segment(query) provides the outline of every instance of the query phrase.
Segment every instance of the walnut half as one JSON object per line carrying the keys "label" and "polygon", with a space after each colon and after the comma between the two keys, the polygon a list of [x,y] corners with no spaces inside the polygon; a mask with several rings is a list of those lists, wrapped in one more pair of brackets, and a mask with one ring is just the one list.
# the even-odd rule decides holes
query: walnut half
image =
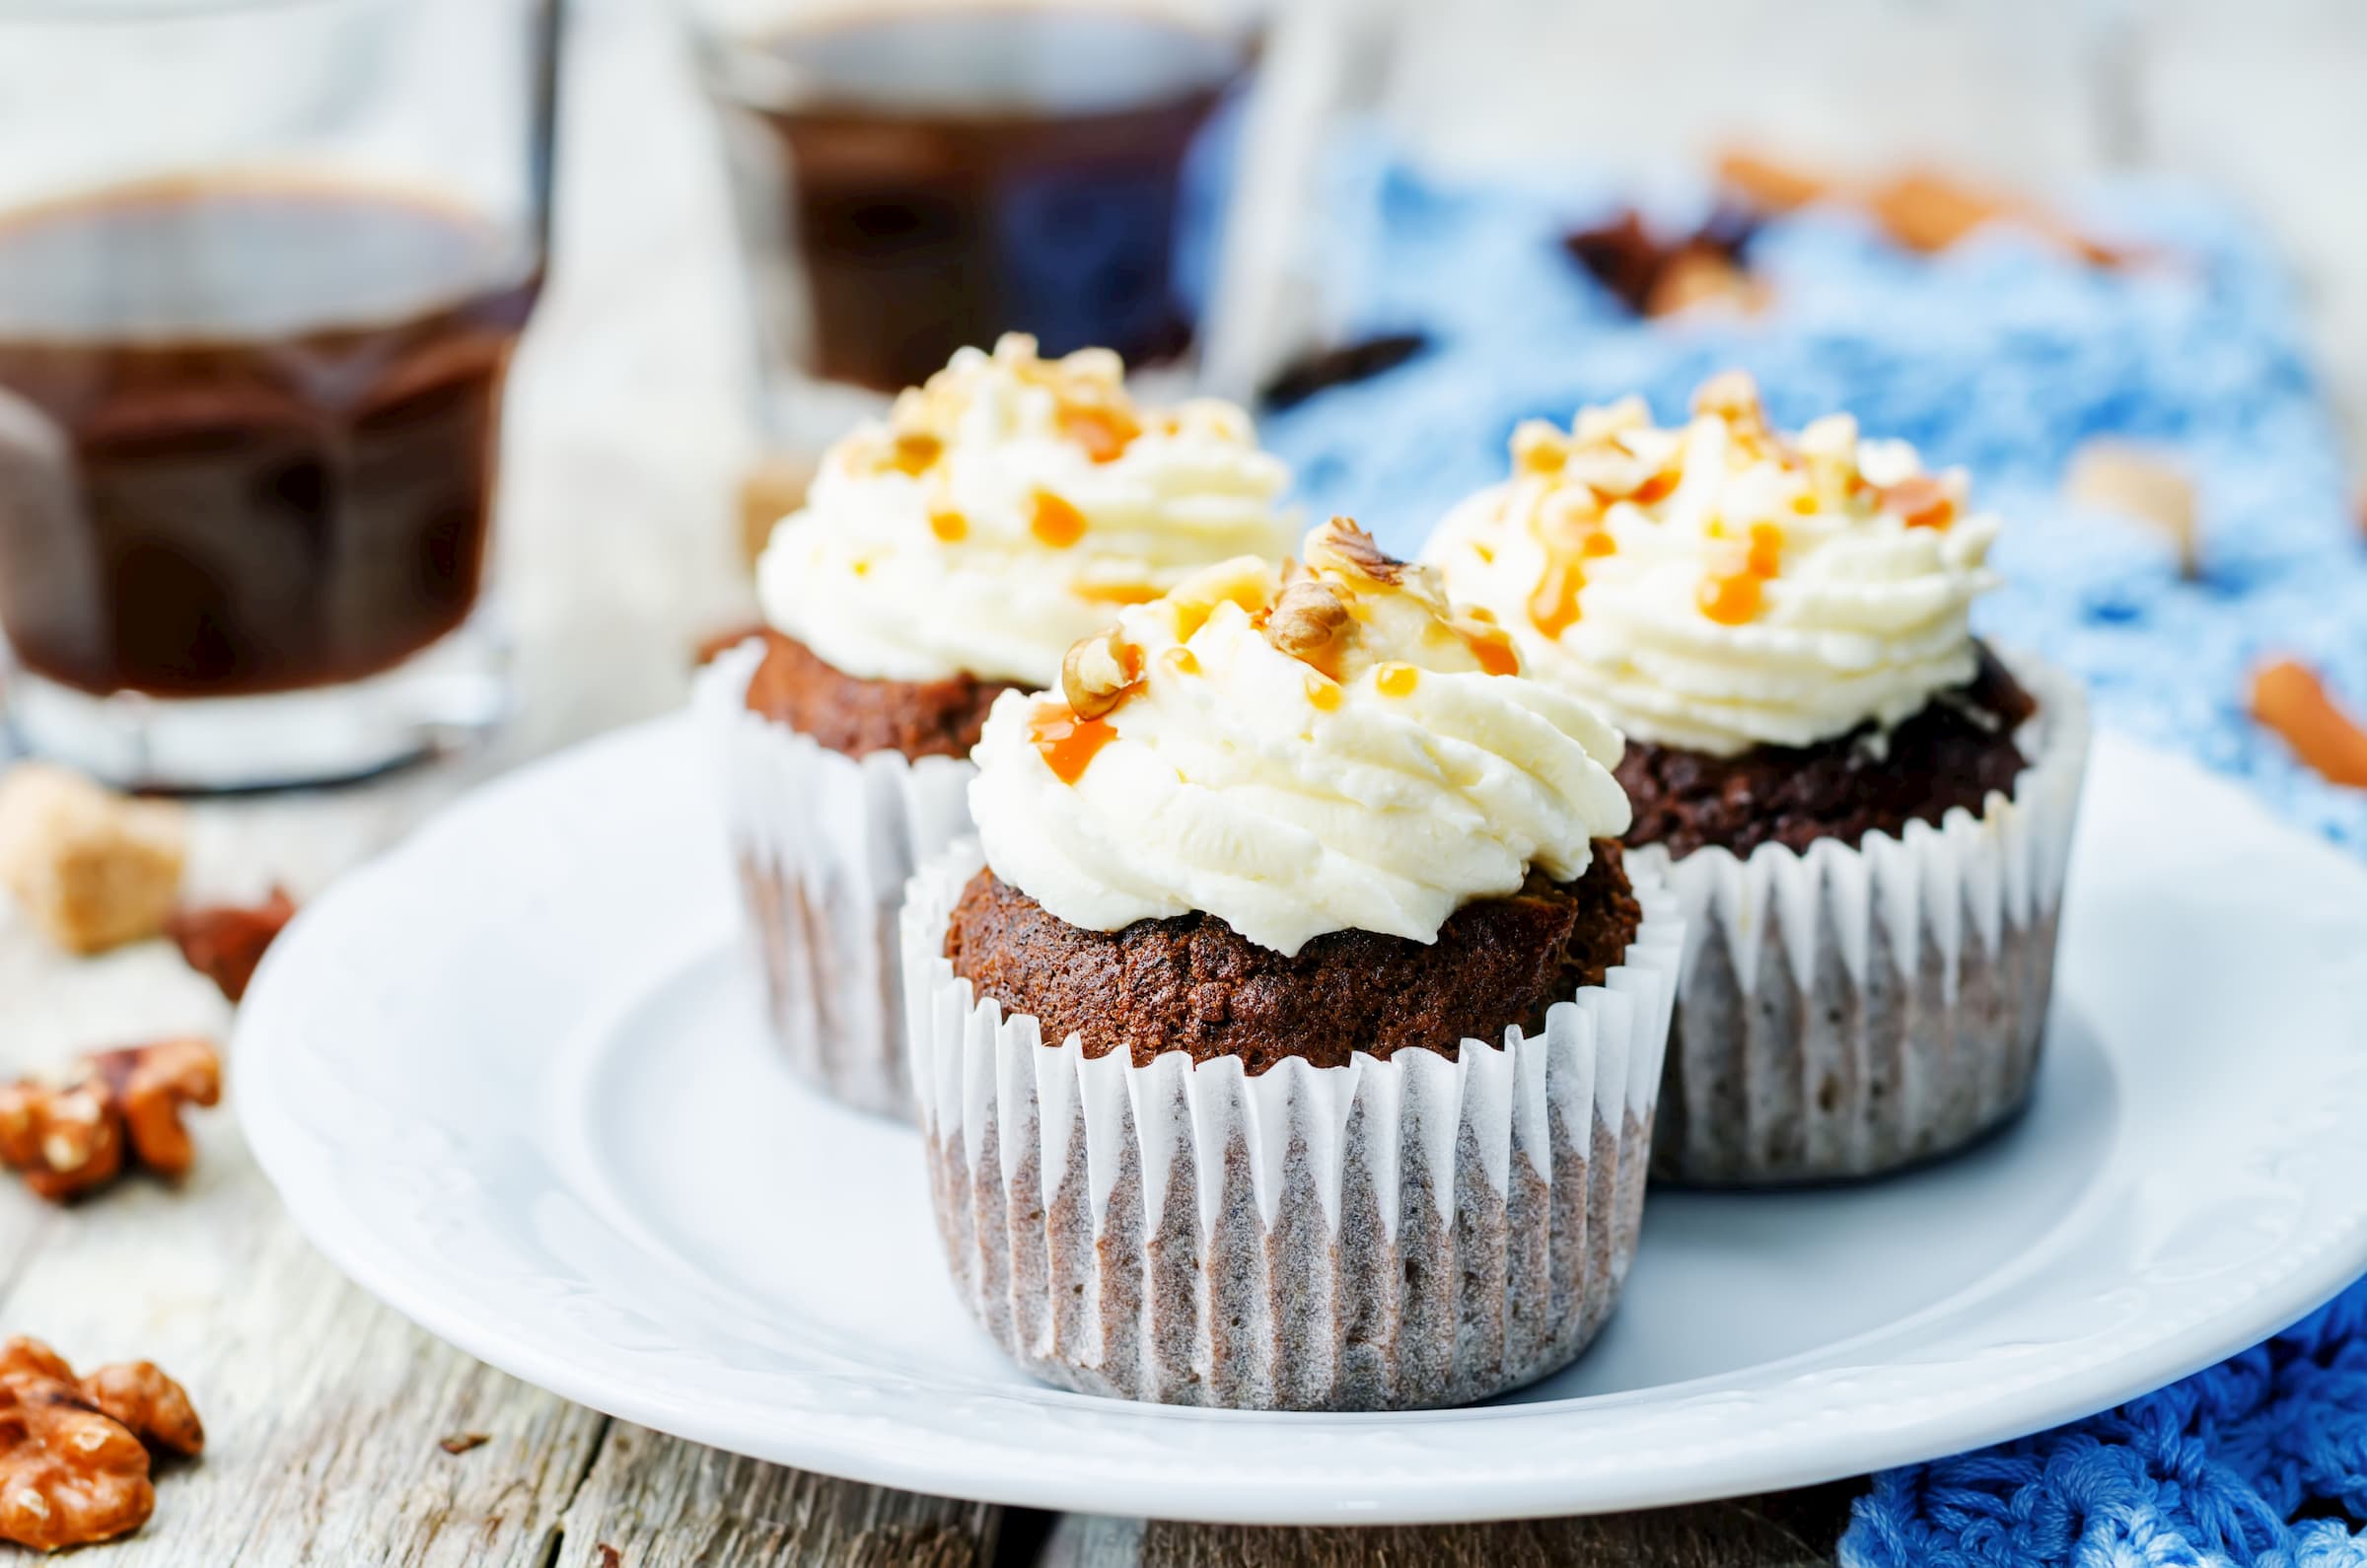
{"label": "walnut half", "polygon": [[211,1044],[199,1038],[177,1038],[96,1054],[62,1089],[27,1079],[0,1089],[0,1161],[23,1173],[27,1185],[39,1197],[60,1202],[112,1182],[132,1159],[166,1177],[183,1176],[194,1163],[194,1147],[180,1119],[183,1106],[216,1105],[221,1089],[220,1060]]}
{"label": "walnut half", "polygon": [[1263,629],[1268,642],[1280,652],[1310,663],[1320,661],[1348,631],[1351,618],[1347,606],[1332,587],[1317,579],[1290,582],[1281,592]]}
{"label": "walnut half", "polygon": [[149,1362],[109,1365],[79,1381],[65,1361],[39,1340],[19,1336],[0,1344],[0,1538],[44,1551],[113,1538],[138,1529],[153,1513],[155,1494],[150,1475],[151,1449],[192,1456],[203,1450],[203,1430],[181,1388]]}
{"label": "walnut half", "polygon": [[1337,571],[1387,585],[1396,585],[1404,578],[1408,565],[1386,554],[1371,535],[1346,517],[1335,516],[1308,536],[1305,548],[1309,566]]}
{"label": "walnut half", "polygon": [[1062,690],[1072,710],[1082,719],[1098,719],[1115,708],[1140,675],[1141,652],[1124,641],[1117,628],[1113,627],[1071,644],[1062,662]]}

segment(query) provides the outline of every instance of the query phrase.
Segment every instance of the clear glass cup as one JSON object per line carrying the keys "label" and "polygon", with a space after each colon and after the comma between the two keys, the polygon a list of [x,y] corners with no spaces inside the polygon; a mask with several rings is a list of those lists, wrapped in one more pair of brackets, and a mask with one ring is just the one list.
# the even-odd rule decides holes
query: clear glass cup
{"label": "clear glass cup", "polygon": [[1207,297],[1230,178],[1233,107],[1254,78],[1272,5],[1254,0],[684,0],[702,78],[720,116],[755,317],[768,435],[791,451],[819,448],[896,390],[920,382],[963,344],[988,345],[1004,330],[1032,331],[1048,354],[1094,344],[1116,349],[1133,368],[1187,373]]}
{"label": "clear glass cup", "polygon": [[500,721],[509,700],[505,646],[486,592],[505,371],[540,287],[548,226],[558,0],[0,0],[0,608],[8,717],[27,748],[126,785],[180,790],[285,785],[366,774]]}

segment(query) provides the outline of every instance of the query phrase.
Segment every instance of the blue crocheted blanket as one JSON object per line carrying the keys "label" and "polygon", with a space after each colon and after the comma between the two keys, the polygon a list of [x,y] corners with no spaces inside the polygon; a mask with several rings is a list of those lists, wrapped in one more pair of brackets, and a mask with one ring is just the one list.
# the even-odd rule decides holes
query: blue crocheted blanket
{"label": "blue crocheted blanket", "polygon": [[[1998,228],[1932,257],[1903,253],[1852,211],[1816,209],[1774,222],[1752,242],[1750,263],[1775,290],[1768,314],[1638,321],[1572,263],[1559,237],[1633,196],[1604,187],[1545,191],[1439,182],[1385,159],[1356,153],[1343,168],[1338,266],[1350,335],[1415,329],[1429,346],[1398,370],[1329,391],[1269,419],[1268,439],[1297,465],[1310,511],[1350,513],[1406,552],[1453,500],[1501,475],[1513,425],[1637,392],[1674,419],[1704,375],[1733,364],[1756,372],[1773,414],[1786,424],[1847,408],[1869,432],[1912,439],[1933,462],[1968,465],[1979,497],[2013,520],[1996,559],[2009,584],[1980,607],[1985,635],[2043,651],[2086,679],[2101,720],[2244,778],[2291,820],[2367,851],[2367,792],[2328,786],[2247,717],[2248,674],[2266,653],[2294,654],[2358,702],[2367,702],[2367,541],[2350,510],[2350,473],[2304,351],[2291,290],[2275,259],[2236,214],[2186,189],[2132,185],[2097,192],[2079,210],[2094,231],[2176,258],[2139,274],[2097,271],[2032,237]],[[2176,1386],[2071,1427],[1877,1477],[1840,1547],[1851,1568],[2367,1564],[2367,1282],[2286,1333]],[[2056,493],[2071,452],[2099,434],[2172,447],[2198,483],[2203,540],[2200,580],[2186,581],[2158,532],[2067,506]],[[1706,191],[1655,191],[1655,208],[1674,224],[1701,211]]]}

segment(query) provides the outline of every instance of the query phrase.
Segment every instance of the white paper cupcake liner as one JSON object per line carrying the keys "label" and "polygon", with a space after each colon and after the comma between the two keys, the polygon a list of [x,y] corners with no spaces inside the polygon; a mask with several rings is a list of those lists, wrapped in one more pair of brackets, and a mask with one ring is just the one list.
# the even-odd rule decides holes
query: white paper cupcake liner
{"label": "white paper cupcake liner", "polygon": [[2063,885],[2089,742],[2084,697],[2072,679],[2019,658],[2007,661],[2040,707],[2017,737],[2028,762],[2010,796],[1992,792],[1980,817],[1958,808],[1937,824],[1910,821],[1901,834],[1869,833],[1856,848],[1829,839],[1802,851],[1762,844],[1744,860],[1717,846],[1674,860],[1657,845],[1628,850],[1629,866],[1665,877],[1686,920],[1686,940],[1654,1151],[1654,1176],[1697,1184],[1756,1185],[1854,1177],[1895,1170],[1959,1148],[2011,1118],[2025,1102],[2036,1073],[2050,990]]}
{"label": "white paper cupcake liner", "polygon": [[746,693],[764,649],[751,642],[719,656],[700,677],[692,699],[719,760],[731,843],[765,978],[771,1021],[793,1069],[836,1099],[866,1110],[910,1119],[911,1103],[905,1066],[903,1011],[897,919],[905,884],[918,865],[970,827],[966,789],[976,769],[966,759],[932,755],[911,761],[893,750],[852,758],[745,707]]}
{"label": "white paper cupcake liner", "polygon": [[1412,1408],[1470,1402],[1533,1381],[1569,1364],[1606,1321],[1633,1256],[1682,932],[1670,893],[1648,878],[1636,888],[1645,918],[1620,967],[1551,1010],[1542,1038],[1509,1030],[1501,1047],[1467,1039],[1455,1059],[1418,1047],[1323,1069],[1292,1059],[1252,1078],[1233,1057],[1199,1062],[1179,1050],[1138,1068],[1122,1052],[1087,1059],[1078,1036],[1047,1047],[1035,1019],[975,998],[942,954],[951,911],[983,861],[974,840],[963,840],[914,878],[902,919],[913,1067],[940,1226],[958,1292],[992,1337],[1033,1375],[1081,1391],[1170,1403],[1307,1410]]}

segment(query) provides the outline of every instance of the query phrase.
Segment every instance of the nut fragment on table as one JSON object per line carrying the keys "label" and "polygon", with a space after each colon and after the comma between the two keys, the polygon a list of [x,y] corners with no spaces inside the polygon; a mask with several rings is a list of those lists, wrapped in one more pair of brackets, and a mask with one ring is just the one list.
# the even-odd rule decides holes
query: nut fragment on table
{"label": "nut fragment on table", "polygon": [[92,954],[158,935],[177,900],[185,857],[184,815],[177,805],[124,798],[66,768],[29,761],[0,776],[0,881],[34,922],[61,947],[78,954]]}
{"label": "nut fragment on table", "polygon": [[1744,252],[1756,230],[1757,219],[1732,209],[1721,209],[1694,231],[1666,237],[1656,236],[1632,208],[1611,219],[1564,235],[1563,248],[1609,292],[1634,314],[1657,319],[1707,304],[1727,304],[1748,314],[1763,308],[1771,297],[1765,285],[1749,274]]}
{"label": "nut fragment on table", "polygon": [[2257,721],[2284,739],[2302,762],[2334,784],[2367,789],[2367,731],[2338,705],[2314,672],[2298,662],[2283,658],[2266,664],[2254,675],[2250,705]]}
{"label": "nut fragment on table", "polygon": [[203,1428],[182,1389],[150,1362],[113,1364],[78,1380],[69,1365],[43,1342],[19,1335],[0,1345],[0,1538],[46,1551],[113,1538],[137,1530],[154,1512],[155,1494],[149,1471],[154,1451],[193,1457],[203,1450]]}
{"label": "nut fragment on table", "polygon": [[261,903],[252,905],[213,905],[178,910],[168,921],[167,932],[189,966],[213,981],[231,1003],[241,1001],[264,954],[296,912],[296,904],[284,889],[275,885]]}
{"label": "nut fragment on table", "polygon": [[21,1173],[28,1187],[43,1199],[60,1203],[110,1183],[134,1163],[171,1179],[183,1176],[192,1168],[196,1150],[180,1118],[185,1105],[214,1105],[220,1098],[220,1062],[210,1042],[187,1037],[96,1053],[63,1086],[28,1079],[0,1088],[0,1161]]}
{"label": "nut fragment on table", "polygon": [[1861,206],[1899,245],[1927,254],[1944,250],[1993,220],[2013,220],[2096,266],[2116,267],[2143,260],[2143,256],[2094,240],[2069,221],[2040,203],[1982,187],[1932,169],[1909,169],[1884,178],[1854,181],[1778,161],[1747,149],[1731,149],[1717,160],[1718,182],[1736,197],[1765,212],[1787,212],[1817,200],[1847,200]]}
{"label": "nut fragment on table", "polygon": [[2190,580],[2200,576],[2200,546],[2195,489],[2184,468],[2172,457],[2148,447],[2110,439],[2086,441],[2075,453],[2064,482],[2064,493],[2073,503],[2133,518],[2159,529],[2176,549],[2182,575]]}

